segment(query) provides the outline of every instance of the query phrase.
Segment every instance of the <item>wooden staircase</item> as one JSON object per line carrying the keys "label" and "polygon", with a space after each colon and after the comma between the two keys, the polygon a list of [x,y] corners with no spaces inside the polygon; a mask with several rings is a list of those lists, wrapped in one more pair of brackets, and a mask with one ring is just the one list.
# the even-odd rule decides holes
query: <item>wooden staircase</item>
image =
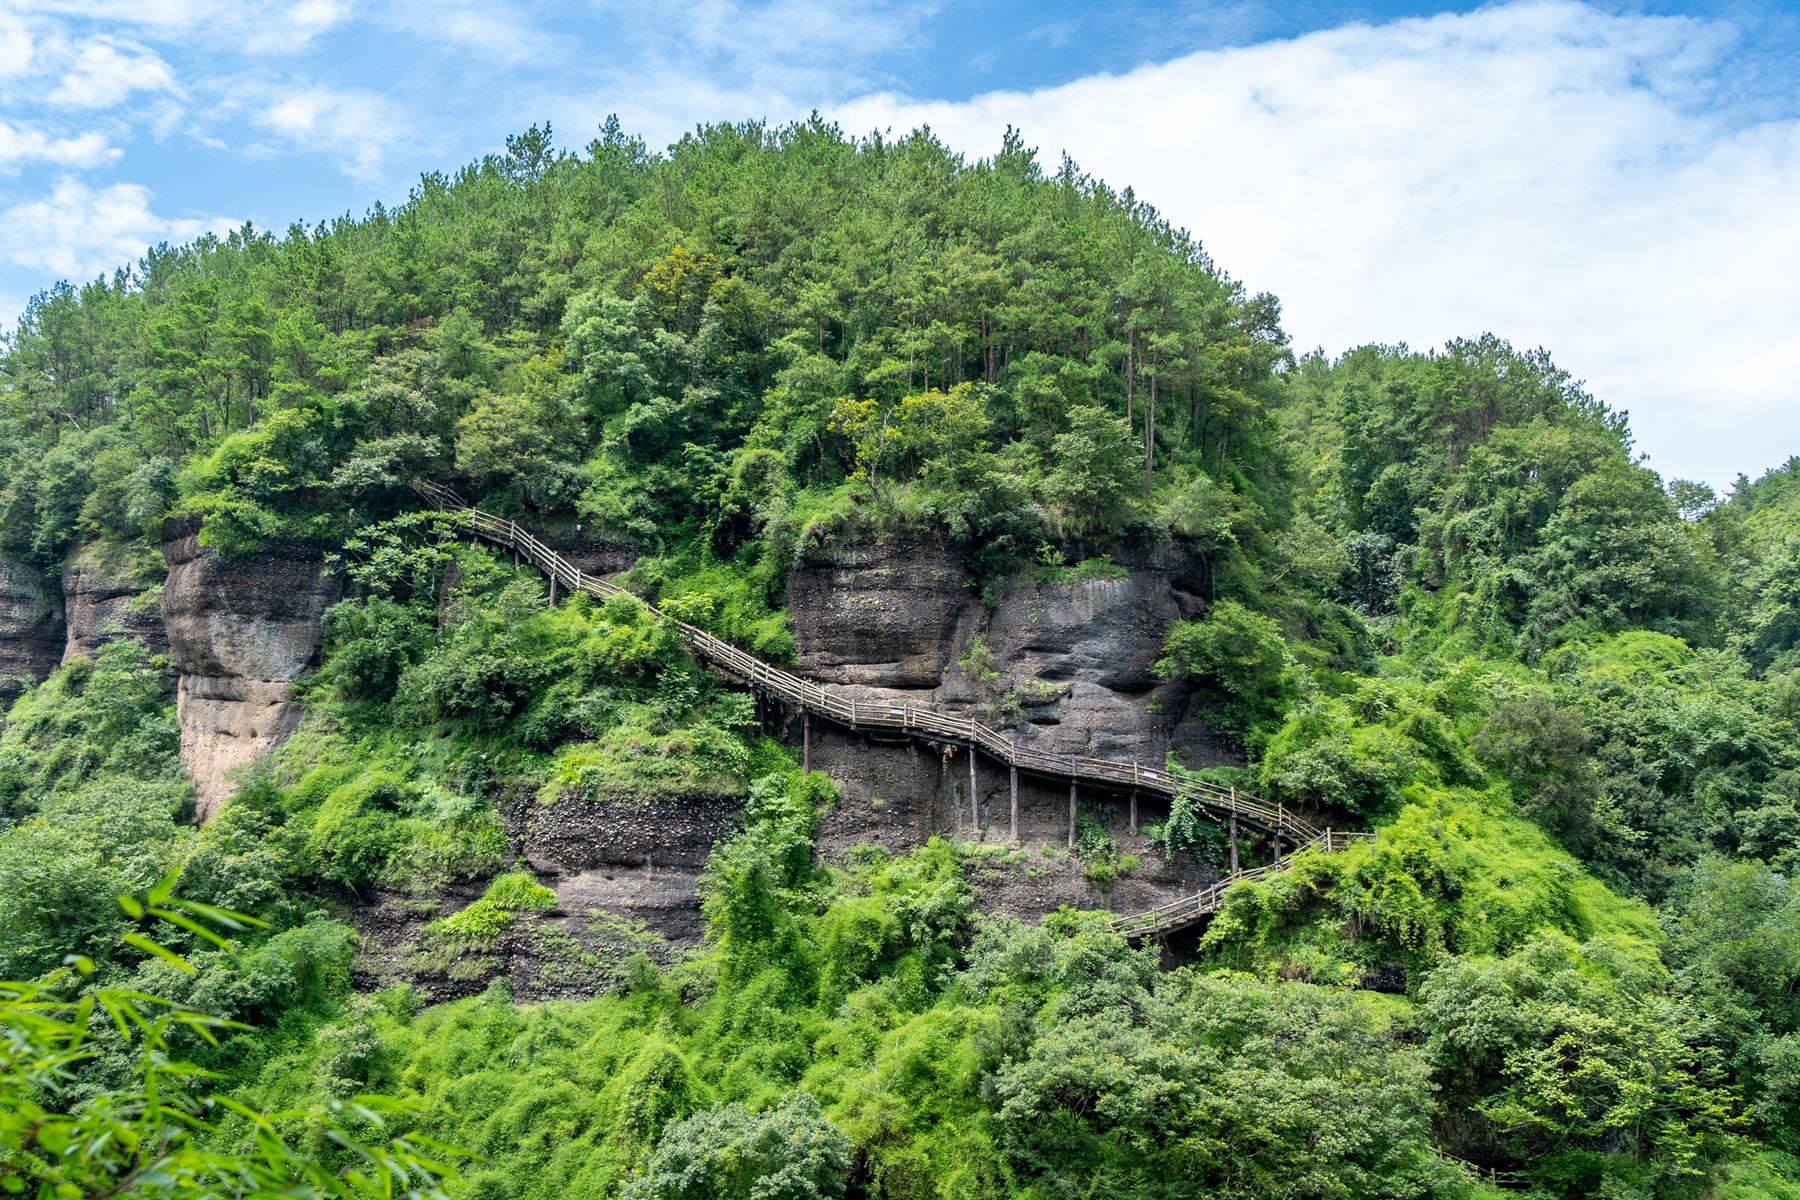
{"label": "wooden staircase", "polygon": [[1198,922],[1218,908],[1229,885],[1286,868],[1295,853],[1330,852],[1368,835],[1320,829],[1279,805],[1271,805],[1243,793],[1135,763],[1055,754],[1023,746],[971,717],[954,717],[915,705],[855,700],[773,666],[688,623],[665,616],[624,588],[585,574],[516,523],[475,509],[449,488],[414,477],[410,486],[437,510],[458,518],[473,536],[514,552],[520,562],[529,562],[549,578],[553,601],[558,587],[606,599],[626,595],[673,625],[698,658],[748,687],[849,728],[893,730],[986,753],[1013,771],[1015,806],[1017,772],[1070,781],[1072,812],[1075,786],[1085,784],[1117,792],[1141,792],[1182,799],[1236,831],[1241,826],[1271,839],[1274,860],[1266,866],[1236,871],[1197,893],[1141,913],[1119,917],[1114,926],[1131,939],[1153,938]]}

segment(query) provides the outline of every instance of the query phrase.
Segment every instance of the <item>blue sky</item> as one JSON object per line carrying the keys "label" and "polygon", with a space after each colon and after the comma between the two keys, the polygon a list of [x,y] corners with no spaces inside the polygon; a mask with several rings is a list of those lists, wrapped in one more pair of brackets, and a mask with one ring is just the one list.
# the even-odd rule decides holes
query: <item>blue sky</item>
{"label": "blue sky", "polygon": [[551,120],[563,144],[580,147],[609,112],[659,146],[702,120],[801,117],[814,107],[854,132],[926,123],[971,156],[992,152],[1010,122],[1053,163],[1065,150],[1087,169],[1154,202],[1251,288],[1279,294],[1297,346],[1337,352],[1371,339],[1425,346],[1487,330],[1549,350],[1611,404],[1628,409],[1654,467],[1722,485],[1800,452],[1800,12],[1788,7],[1738,4],[1610,6],[1551,0],[1456,8],[1406,3],[944,3],[716,0],[656,6],[585,0],[0,0],[0,309],[9,317],[57,277],[89,278],[162,241],[248,221],[275,229],[403,198],[420,171],[452,169],[535,121]]}

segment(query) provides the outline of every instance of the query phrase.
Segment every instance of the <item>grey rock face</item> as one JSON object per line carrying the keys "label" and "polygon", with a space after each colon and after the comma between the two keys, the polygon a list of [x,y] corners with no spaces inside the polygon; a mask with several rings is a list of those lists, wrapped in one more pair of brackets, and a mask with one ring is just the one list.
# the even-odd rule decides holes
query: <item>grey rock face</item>
{"label": "grey rock face", "polygon": [[[974,714],[990,725],[1007,725],[1020,743],[1059,753],[1076,753],[1159,765],[1172,747],[1186,750],[1192,766],[1238,761],[1234,752],[1191,722],[1183,725],[1186,696],[1179,688],[1160,684],[1152,672],[1170,624],[1202,613],[1202,567],[1189,553],[1167,546],[1123,552],[1122,577],[1063,583],[1023,583],[1008,589],[986,613],[975,603],[960,554],[941,541],[897,536],[882,543],[854,543],[819,552],[789,576],[788,593],[800,672],[823,681],[859,685],[859,698],[927,704],[946,714]],[[986,639],[998,678],[987,682],[971,679],[957,666],[978,634]]]}
{"label": "grey rock face", "polygon": [[558,907],[572,914],[603,912],[638,921],[678,945],[698,943],[705,927],[699,912],[698,883],[707,858],[715,843],[738,832],[743,796],[700,794],[680,797],[631,797],[587,798],[569,795],[547,805],[528,795],[507,808],[508,829],[523,861],[556,891]]}
{"label": "grey rock face", "polygon": [[[1026,746],[1159,766],[1173,749],[1191,766],[1243,762],[1240,754],[1196,720],[1186,719],[1187,694],[1154,678],[1153,667],[1171,623],[1203,613],[1204,564],[1175,547],[1116,551],[1120,577],[1060,583],[1019,582],[984,611],[974,600],[960,555],[941,542],[898,538],[820,551],[789,576],[788,597],[801,673],[846,685],[859,701],[909,703],[954,716],[973,716]],[[1012,847],[1011,788],[1007,767],[981,754],[971,781],[968,751],[868,730],[856,732],[813,717],[810,756],[840,786],[840,802],[823,818],[816,845],[827,859],[872,842],[904,854],[936,834],[980,848],[968,866],[984,907],[1035,916],[1066,904],[1134,912],[1191,891],[1216,875],[1216,865],[1164,859],[1148,842],[1144,827],[1165,817],[1159,797],[1142,795],[1138,825],[1133,829],[1129,796],[1094,790],[1077,793],[1082,826],[1099,825],[1140,865],[1105,891],[1069,853],[1068,782],[1020,775],[1018,845]],[[986,639],[995,679],[976,679],[959,666],[977,634]],[[782,735],[790,744],[799,741],[798,716],[790,716]]]}
{"label": "grey rock face", "polygon": [[52,589],[47,587],[40,573],[27,565],[0,559],[0,702],[11,703],[30,682],[41,680],[61,661],[64,633],[61,608]]}
{"label": "grey rock face", "polygon": [[797,664],[801,673],[824,682],[910,689],[935,688],[952,662],[958,640],[966,641],[978,611],[966,586],[962,557],[940,538],[901,534],[885,542],[843,545],[820,551],[788,577],[787,596],[796,634]]}
{"label": "grey rock face", "polygon": [[196,784],[197,813],[202,819],[211,815],[231,790],[231,773],[285,740],[299,722],[299,708],[288,699],[291,682],[316,665],[322,633],[321,614],[341,593],[341,577],[323,570],[323,551],[312,545],[288,543],[227,560],[200,548],[193,527],[173,522],[165,530],[164,556],[170,569],[160,601],[171,661],[178,673],[177,702],[183,760]]}
{"label": "grey rock face", "polygon": [[102,644],[124,638],[140,638],[153,655],[166,653],[169,646],[159,607],[148,607],[140,601],[147,588],[160,581],[160,573],[148,576],[139,566],[95,544],[78,549],[64,565],[62,585],[66,632],[62,661],[78,655],[91,655]]}
{"label": "grey rock face", "polygon": [[600,537],[570,529],[534,530],[534,534],[548,547],[590,576],[607,577],[629,570],[644,553],[643,547],[629,541]]}

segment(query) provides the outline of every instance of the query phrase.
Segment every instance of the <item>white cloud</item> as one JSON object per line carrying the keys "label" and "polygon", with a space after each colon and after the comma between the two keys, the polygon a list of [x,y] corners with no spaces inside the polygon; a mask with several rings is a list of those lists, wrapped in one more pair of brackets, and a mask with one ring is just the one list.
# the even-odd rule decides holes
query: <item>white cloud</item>
{"label": "white cloud", "polygon": [[1740,124],[1708,106],[1732,52],[1732,29],[1695,19],[1619,16],[1573,3],[1522,3],[1465,14],[1343,28],[1237,49],[1198,53],[1117,76],[1096,76],[1044,91],[987,94],[962,103],[918,103],[892,95],[867,96],[835,114],[849,129],[908,128],[923,122],[960,149],[989,154],[1010,122],[1054,164],[1059,149],[1197,232],[1220,265],[1255,289],[1276,292],[1299,345],[1337,351],[1371,340],[1421,346],[1489,329],[1526,346],[1542,344],[1614,406],[1630,408],[1640,444],[1664,471],[1727,482],[1736,469],[1758,470],[1800,450],[1800,194],[1800,120]]}
{"label": "white cloud", "polygon": [[400,36],[436,43],[508,65],[534,65],[539,68],[566,60],[574,42],[542,30],[530,15],[503,0],[408,0],[390,7],[386,20]]}
{"label": "white cloud", "polygon": [[117,105],[136,91],[178,93],[174,76],[167,64],[155,54],[140,47],[123,45],[106,38],[97,38],[76,46],[58,84],[48,95],[50,103],[77,108],[109,108]]}
{"label": "white cloud", "polygon": [[191,28],[217,14],[225,5],[216,0],[12,0],[13,7],[21,11],[80,17],[110,24],[124,24],[163,30],[177,31]]}
{"label": "white cloud", "polygon": [[389,148],[402,139],[398,132],[408,127],[385,98],[372,92],[314,85],[279,93],[267,99],[256,114],[259,123],[301,149],[336,156],[347,174],[365,180],[377,177]]}
{"label": "white cloud", "polygon": [[0,8],[0,80],[25,73],[30,67],[34,51],[34,41],[30,31],[19,17]]}
{"label": "white cloud", "polygon": [[19,163],[40,162],[71,167],[92,167],[119,157],[120,151],[112,146],[103,134],[91,131],[71,137],[52,137],[35,128],[13,125],[0,117],[0,170]]}
{"label": "white cloud", "polygon": [[315,37],[348,20],[354,14],[346,0],[10,0],[17,11],[43,13],[65,28],[70,17],[104,30],[134,29],[141,37],[179,48],[199,43],[229,46],[250,54],[291,54],[305,49]]}
{"label": "white cloud", "polygon": [[46,196],[12,206],[0,214],[0,260],[31,271],[68,279],[88,279],[136,259],[151,245],[159,241],[182,242],[209,230],[225,232],[232,224],[220,217],[207,220],[165,218],[151,211],[151,192],[143,185],[123,183],[95,189],[71,177],[63,177]]}
{"label": "white cloud", "polygon": [[271,14],[247,32],[244,43],[245,51],[255,54],[291,54],[305,49],[314,39],[349,18],[349,8],[336,0],[301,0],[278,13]]}

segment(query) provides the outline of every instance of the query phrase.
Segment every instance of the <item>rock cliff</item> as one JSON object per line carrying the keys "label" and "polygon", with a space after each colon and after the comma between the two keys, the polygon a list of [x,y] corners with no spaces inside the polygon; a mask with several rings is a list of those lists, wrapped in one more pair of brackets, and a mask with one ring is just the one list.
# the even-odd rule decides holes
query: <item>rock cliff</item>
{"label": "rock cliff", "polygon": [[559,908],[580,915],[599,910],[641,923],[676,944],[697,943],[703,930],[696,899],[698,880],[714,843],[735,833],[743,795],[700,795],[677,797],[585,798],[568,795],[549,805],[530,794],[505,807],[509,832],[522,860],[556,891]]}
{"label": "rock cliff", "polygon": [[855,543],[815,550],[807,562],[788,576],[787,593],[796,635],[797,665],[801,673],[822,682],[906,689],[935,689],[974,629],[978,610],[967,587],[962,557],[940,538],[908,534],[878,543]]}
{"label": "rock cliff", "polygon": [[0,704],[9,704],[30,683],[44,678],[61,661],[64,641],[63,615],[55,593],[37,570],[20,563],[0,559]]}
{"label": "rock cliff", "polygon": [[[800,673],[825,681],[857,686],[861,698],[904,700],[956,715],[975,714],[990,725],[1004,726],[1022,743],[1051,751],[1160,764],[1172,750],[1194,767],[1242,762],[1236,751],[1187,714],[1188,696],[1181,687],[1159,683],[1151,670],[1170,624],[1200,615],[1204,608],[1202,563],[1169,544],[1118,550],[1110,577],[1020,583],[1004,591],[988,610],[976,602],[961,555],[942,541],[900,536],[816,550],[788,576],[788,597]],[[960,666],[979,636],[991,654],[988,679]]]}
{"label": "rock cliff", "polygon": [[62,584],[66,632],[62,661],[78,655],[90,655],[105,642],[131,637],[140,638],[153,654],[167,654],[168,642],[156,594],[164,573],[136,560],[129,551],[94,544],[79,548],[65,563]]}
{"label": "rock cliff", "polygon": [[[813,549],[788,578],[788,598],[800,673],[851,687],[859,699],[903,701],[953,715],[973,715],[1021,742],[1047,751],[1160,764],[1171,752],[1192,767],[1242,763],[1241,753],[1187,713],[1187,691],[1159,681],[1152,671],[1170,624],[1204,612],[1204,564],[1176,546],[1115,548],[1113,566],[1094,577],[1022,581],[1001,593],[989,609],[978,604],[961,554],[940,539],[900,536]],[[971,787],[966,750],[883,734],[851,731],[814,719],[811,762],[838,782],[843,798],[819,829],[818,851],[829,859],[860,843],[876,842],[903,853],[937,833],[980,848],[969,867],[984,907],[1034,917],[1064,904],[1137,911],[1192,890],[1215,876],[1215,866],[1178,860],[1167,864],[1144,835],[1143,826],[1162,819],[1156,798],[1146,795],[1134,830],[1127,796],[1078,792],[1082,826],[1112,836],[1119,855],[1136,855],[1141,866],[1103,888],[1068,851],[1069,803],[1067,783],[1020,776],[1019,847],[1011,847],[1009,776],[1004,766],[981,755]],[[797,741],[796,717],[783,734]]]}
{"label": "rock cliff", "polygon": [[177,672],[177,703],[183,760],[195,782],[197,814],[204,820],[231,791],[230,774],[286,739],[298,722],[299,711],[289,698],[291,682],[317,664],[323,611],[341,594],[341,577],[323,569],[323,551],[306,543],[279,543],[251,554],[226,559],[200,548],[193,523],[172,521],[165,527],[163,552],[169,571],[160,602],[171,661]]}

